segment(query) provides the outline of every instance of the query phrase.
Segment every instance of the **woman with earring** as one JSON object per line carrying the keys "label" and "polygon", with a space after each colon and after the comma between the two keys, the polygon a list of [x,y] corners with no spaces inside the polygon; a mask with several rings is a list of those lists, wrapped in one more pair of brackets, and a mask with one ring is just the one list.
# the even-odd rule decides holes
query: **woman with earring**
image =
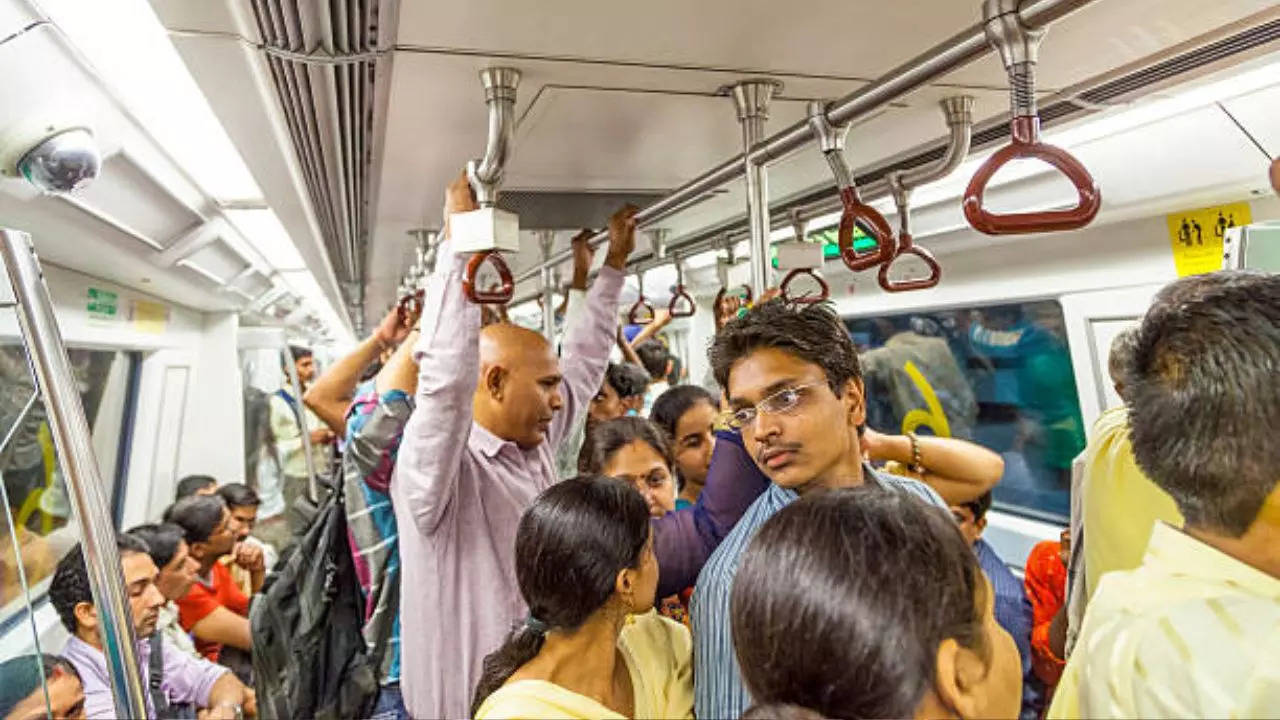
{"label": "woman with earring", "polygon": [[484,672],[473,697],[472,714],[477,720],[518,718],[692,718],[691,640],[686,628],[653,612],[659,570],[653,553],[649,511],[645,499],[625,481],[589,475],[558,483],[541,494],[523,516],[516,534],[516,575],[529,615],[484,662]]}

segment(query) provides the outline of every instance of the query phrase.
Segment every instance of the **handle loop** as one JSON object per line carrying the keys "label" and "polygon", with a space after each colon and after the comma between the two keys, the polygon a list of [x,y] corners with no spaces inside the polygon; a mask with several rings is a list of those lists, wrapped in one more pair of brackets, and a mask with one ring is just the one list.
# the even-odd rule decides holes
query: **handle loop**
{"label": "handle loop", "polygon": [[[714,308],[717,314],[728,292],[728,288],[722,287],[717,293],[714,302]],[[753,293],[749,285],[740,285],[743,295],[743,300],[748,304],[753,301]]]}
{"label": "handle loop", "polygon": [[[838,245],[842,261],[851,270],[857,272],[885,263],[892,259],[896,251],[896,246],[891,228],[882,214],[869,205],[863,203],[856,187],[851,185],[841,188],[840,194],[844,209],[838,229]],[[876,249],[863,253],[858,253],[854,248],[853,230],[859,221],[870,231],[870,235],[876,242]]]}
{"label": "handle loop", "polygon": [[[674,293],[668,305],[668,310],[672,318],[692,317],[696,311],[696,304],[694,300],[687,292],[683,285],[679,285],[674,289]],[[682,300],[687,300],[688,306],[686,310],[677,310],[677,304]]]}
{"label": "handle loop", "polygon": [[402,325],[407,324],[410,319],[420,316],[422,312],[425,293],[423,288],[402,297],[397,304],[397,313],[399,321]]}
{"label": "handle loop", "polygon": [[[880,266],[877,279],[881,288],[887,292],[900,292],[933,288],[940,282],[942,271],[941,267],[932,253],[923,247],[915,246],[911,230],[910,213],[910,202],[911,188],[906,186],[902,172],[896,171],[887,175],[887,182],[894,200],[899,218],[899,230],[895,254],[889,261]],[[903,255],[913,255],[922,260],[930,270],[930,274],[922,278],[895,281],[890,279],[891,266]]]}
{"label": "handle loop", "polygon": [[[790,271],[785,277],[780,286],[780,297],[786,302],[805,305],[821,303],[827,300],[830,295],[830,290],[827,282],[813,268],[798,268]],[[790,295],[790,285],[795,279],[805,276],[812,278],[819,286],[819,292],[815,294],[807,292],[799,296]]]}
{"label": "handle loop", "polygon": [[[628,312],[628,320],[631,325],[648,325],[655,321],[655,311],[651,304],[645,299],[644,290],[643,271],[639,271],[637,275],[638,294],[637,299]],[[640,316],[641,311],[647,312],[647,316]]]}
{"label": "handle loop", "polygon": [[[510,269],[501,256],[496,250],[486,250],[474,254],[468,262],[463,279],[463,290],[468,299],[474,303],[484,305],[503,305],[511,301],[515,285]],[[486,261],[498,272],[501,285],[495,290],[482,290],[476,287],[476,276],[480,268]]]}

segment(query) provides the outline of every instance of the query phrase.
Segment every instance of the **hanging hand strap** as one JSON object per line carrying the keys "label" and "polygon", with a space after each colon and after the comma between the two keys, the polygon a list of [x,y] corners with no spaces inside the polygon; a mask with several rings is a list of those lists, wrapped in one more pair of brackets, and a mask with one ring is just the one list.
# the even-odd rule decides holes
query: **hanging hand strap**
{"label": "hanging hand strap", "polygon": [[[780,297],[786,302],[805,305],[821,303],[829,299],[830,290],[826,281],[813,268],[798,268],[790,271],[785,277],[780,286]],[[816,294],[809,292],[798,296],[792,295],[791,283],[798,278],[806,276],[814,280],[819,286],[819,292]]]}
{"label": "hanging hand strap", "polygon": [[[513,296],[515,283],[510,269],[499,253],[495,249],[474,253],[467,265],[463,281],[464,293],[471,302],[484,305],[502,305],[510,302]],[[480,268],[487,261],[499,273],[500,285],[496,290],[482,290],[476,287],[476,276]]]}

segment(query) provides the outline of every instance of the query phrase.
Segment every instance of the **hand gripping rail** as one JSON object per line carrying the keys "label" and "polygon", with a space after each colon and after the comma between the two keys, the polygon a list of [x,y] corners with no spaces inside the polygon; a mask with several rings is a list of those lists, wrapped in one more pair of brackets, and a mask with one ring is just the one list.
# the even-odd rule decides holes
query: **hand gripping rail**
{"label": "hand gripping rail", "polygon": [[[844,142],[849,126],[834,126],[827,117],[824,103],[812,100],[808,106],[808,119],[820,147],[830,166],[840,193],[843,209],[838,232],[838,245],[842,260],[852,271],[861,271],[888,261],[893,257],[895,247],[892,229],[881,213],[864,203],[843,155]],[[854,228],[859,223],[870,232],[877,245],[876,250],[860,254],[855,251],[853,238]]]}
{"label": "hand gripping rail", "polygon": [[[1040,122],[1035,94],[1035,75],[1039,46],[1045,32],[1045,27],[1030,28],[1019,12],[1020,0],[985,0],[983,6],[985,33],[991,46],[997,50],[1009,75],[1011,102],[1011,143],[991,156],[974,174],[964,193],[963,208],[967,220],[974,229],[990,235],[1033,233],[1078,229],[1090,223],[1101,207],[1101,195],[1098,185],[1084,166],[1069,152],[1040,141]],[[1010,161],[1019,158],[1038,159],[1058,169],[1074,186],[1078,195],[1077,206],[1067,210],[998,214],[984,210],[983,203],[987,184],[999,169]]]}
{"label": "hand gripping rail", "polygon": [[[677,275],[677,282],[668,305],[668,312],[672,318],[690,317],[695,314],[697,307],[693,297],[689,295],[683,282],[683,262],[681,256],[675,256],[674,263]],[[681,300],[687,301],[687,309],[678,309],[678,305]]]}
{"label": "hand gripping rail", "polygon": [[[656,317],[652,306],[646,299],[644,293],[644,282],[643,271],[637,272],[638,292],[637,299],[628,312],[628,320],[631,325],[646,325],[652,323]],[[642,311],[647,312],[647,316],[639,315]]]}
{"label": "hand gripping rail", "polygon": [[[910,220],[910,196],[914,188],[940,179],[951,173],[967,156],[972,138],[972,111],[974,99],[968,96],[957,96],[944,99],[940,104],[949,130],[950,141],[942,158],[932,165],[912,171],[894,171],[887,176],[887,183],[895,202],[899,219],[899,230],[896,253],[892,259],[880,266],[877,279],[880,287],[889,293],[931,288],[937,285],[941,277],[942,269],[930,251],[913,243]],[[915,255],[930,269],[930,274],[923,278],[895,281],[890,279],[890,271],[894,262],[904,255]]]}
{"label": "hand gripping rail", "polygon": [[[515,121],[515,102],[520,73],[510,68],[486,68],[480,74],[485,93],[485,99],[488,112],[488,138],[483,159],[469,161],[466,167],[468,179],[481,208],[493,207],[496,202],[510,148]],[[512,298],[516,284],[509,266],[496,250],[485,250],[476,253],[467,264],[462,287],[468,299],[477,304],[507,304]],[[498,272],[500,282],[496,289],[479,289],[476,283],[478,270],[487,261]]]}
{"label": "hand gripping rail", "polygon": [[[780,297],[786,302],[803,305],[820,303],[826,301],[830,295],[830,289],[828,284],[814,268],[794,268],[786,275],[779,287]],[[797,296],[791,294],[791,285],[797,278],[808,276],[818,284],[819,290],[818,294],[808,293]],[[806,239],[805,221],[796,214],[792,214],[792,220],[797,241],[802,242]]]}

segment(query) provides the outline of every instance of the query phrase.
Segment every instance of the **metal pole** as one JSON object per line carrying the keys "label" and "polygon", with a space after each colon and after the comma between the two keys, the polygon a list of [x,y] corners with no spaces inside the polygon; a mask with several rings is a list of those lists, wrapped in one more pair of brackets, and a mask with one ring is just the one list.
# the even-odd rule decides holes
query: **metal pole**
{"label": "metal pole", "polygon": [[297,419],[303,448],[304,460],[308,478],[307,497],[313,503],[318,504],[320,498],[316,471],[309,431],[306,420],[307,409],[302,400],[302,386],[298,376],[295,361],[287,339],[282,332],[282,345],[281,350],[284,364],[297,406]]}
{"label": "metal pole", "polygon": [[[549,342],[554,342],[555,332],[555,292],[553,270],[554,266],[545,263],[541,269],[541,286],[543,333]],[[554,242],[555,232],[548,230],[539,231],[538,237],[544,261],[550,257]]]}
{"label": "metal pole", "polygon": [[730,93],[741,125],[745,160],[746,197],[750,239],[750,258],[752,290],[757,298],[762,297],[770,285],[769,251],[770,221],[768,201],[767,170],[764,163],[754,162],[750,151],[762,140],[770,102],[774,93],[781,89],[780,83],[770,80],[746,80],[733,85]]}
{"label": "metal pole", "polygon": [[54,309],[28,234],[0,228],[0,251],[17,303],[17,314],[32,370],[46,406],[49,425],[74,512],[81,529],[83,551],[100,626],[104,654],[118,717],[146,717],[144,686],[137,658],[137,641],[130,608],[127,599],[110,507],[93,449],[90,430],[53,310]]}
{"label": "metal pole", "polygon": [[[826,108],[827,117],[835,125],[849,124],[943,76],[993,51],[987,39],[984,24],[979,22],[846,96],[828,104]],[[670,216],[714,190],[744,175],[747,171],[746,156],[758,164],[776,161],[800,148],[813,137],[807,121],[800,121],[758,144],[748,153],[735,156],[676,189],[669,195],[640,211],[636,217],[638,225],[645,226]],[[1019,8],[1023,23],[1029,28],[1042,28],[1097,0],[1025,0]],[[542,268],[540,263],[516,275],[514,280],[521,282],[536,277]],[[570,258],[570,251],[562,251],[553,255],[547,262],[558,264]],[[601,231],[588,240],[594,248],[607,239],[607,233]]]}

